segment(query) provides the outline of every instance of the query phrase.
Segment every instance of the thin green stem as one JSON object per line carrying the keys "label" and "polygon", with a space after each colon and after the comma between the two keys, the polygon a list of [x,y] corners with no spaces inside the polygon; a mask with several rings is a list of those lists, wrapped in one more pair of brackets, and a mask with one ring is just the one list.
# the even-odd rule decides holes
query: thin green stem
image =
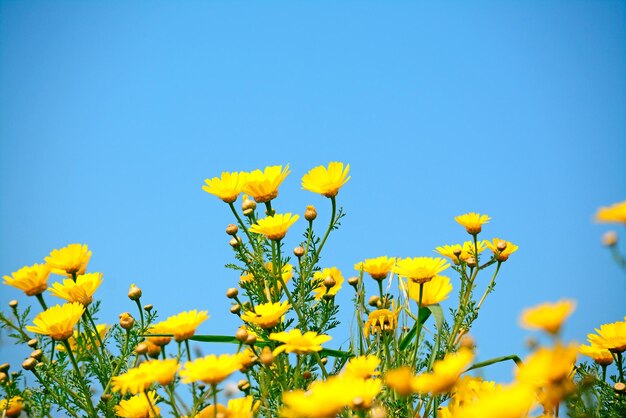
{"label": "thin green stem", "polygon": [[329,377],[328,376],[328,373],[324,365],[318,352],[315,352],[314,355],[317,362],[324,377],[325,378]]}
{"label": "thin green stem", "polygon": [[497,276],[502,262],[498,262],[497,266],[492,278],[480,300],[476,307],[476,311],[478,311],[489,293],[492,291],[492,287],[495,282]]}
{"label": "thin green stem", "polygon": [[103,394],[107,394],[111,386],[112,380],[113,377],[117,376],[122,366],[123,361],[122,360],[126,358],[128,350],[129,343],[130,337],[130,330],[126,330],[126,336],[123,349],[121,355],[115,368],[103,392]]}
{"label": "thin green stem", "polygon": [[[184,341],[186,350],[187,352],[187,356],[190,363],[192,360],[191,352],[190,347],[189,341],[190,340],[186,339]],[[197,390],[195,382],[192,382],[191,387],[192,385],[192,392],[194,404],[194,407],[197,403]]]}
{"label": "thin green stem", "polygon": [[142,307],[140,301],[140,299],[135,299],[135,302],[138,308],[140,316],[141,326],[141,331],[142,333],[146,330],[144,329],[145,325],[144,316]]}
{"label": "thin green stem", "polygon": [[47,310],[48,308],[46,304],[42,295],[43,294],[37,294],[36,297],[41,306],[42,306],[43,310]]}
{"label": "thin green stem", "polygon": [[[68,413],[74,417],[78,418],[78,416],[65,402],[61,397],[57,397],[56,394],[49,386],[46,382],[38,373],[35,369],[30,370],[36,378],[42,385],[49,395],[55,398],[59,405],[65,409]],[[79,406],[84,408],[83,404],[79,402]],[[80,399],[75,396],[74,395],[74,399],[76,400]],[[74,393],[69,391],[68,394]]]}
{"label": "thin green stem", "polygon": [[91,393],[85,382],[80,369],[73,354],[70,344],[66,340],[61,342],[64,346],[77,375],[82,390],[86,401],[87,411],[91,417],[97,418],[97,414],[93,405],[91,397]]}
{"label": "thin green stem", "polygon": [[156,412],[156,411],[154,406],[151,401],[147,390],[143,390],[145,391],[143,392],[145,396],[150,409],[155,417],[161,416]]}
{"label": "thin green stem", "polygon": [[239,224],[239,225],[244,231],[252,247],[254,252],[256,253],[257,249],[256,248],[255,242],[249,232],[248,229],[236,210],[233,203],[232,202],[228,204],[230,208],[237,220]]}
{"label": "thin green stem", "polygon": [[174,394],[173,382],[171,384],[167,386],[166,391],[168,394],[170,400],[170,404],[172,408],[172,412],[176,418],[180,418],[180,414],[176,406],[176,400]]}
{"label": "thin green stem", "polygon": [[416,336],[414,352],[413,351],[412,366],[414,370],[417,362],[417,356],[419,347],[419,343],[422,325],[421,323],[420,312],[422,307],[422,303],[423,291],[424,283],[419,283],[418,309],[417,314],[417,323]]}
{"label": "thin green stem", "polygon": [[[88,309],[86,307],[85,312],[85,314],[88,319],[88,320],[92,327],[101,351],[102,351],[103,361],[106,360],[110,363],[110,361],[108,358],[105,346],[99,332],[94,320]],[[87,330],[87,334],[90,335],[88,328]],[[93,343],[93,338],[91,338],[91,339]]]}

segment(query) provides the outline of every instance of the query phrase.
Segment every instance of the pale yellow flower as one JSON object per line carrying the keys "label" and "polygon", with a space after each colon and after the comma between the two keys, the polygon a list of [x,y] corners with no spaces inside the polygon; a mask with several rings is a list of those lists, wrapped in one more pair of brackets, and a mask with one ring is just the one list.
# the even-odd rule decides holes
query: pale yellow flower
{"label": "pale yellow flower", "polygon": [[255,233],[261,234],[271,240],[280,240],[284,238],[289,228],[299,219],[299,215],[292,215],[292,213],[288,213],[284,214],[277,214],[258,220],[257,223],[250,226],[249,231]]}
{"label": "pale yellow flower", "polygon": [[262,328],[267,329],[271,328],[280,322],[282,317],[292,306],[286,301],[282,302],[268,303],[256,305],[254,309],[249,311],[245,311],[241,316],[242,320],[248,323],[254,324]]}
{"label": "pale yellow flower", "polygon": [[470,349],[462,348],[455,353],[449,353],[441,360],[436,361],[433,365],[431,373],[424,373],[415,377],[412,381],[411,385],[413,392],[422,393],[441,394],[450,392],[456,383],[460,376],[470,364],[475,356]]}
{"label": "pale yellow flower", "polygon": [[272,354],[276,355],[282,352],[300,354],[304,354],[323,350],[321,344],[322,344],[332,339],[327,335],[318,335],[316,332],[310,331],[303,333],[298,329],[294,329],[288,332],[271,333],[269,338],[272,340],[284,343],[283,345],[279,345]]}
{"label": "pale yellow flower", "polygon": [[219,356],[212,354],[195,360],[191,362],[186,362],[183,369],[179,372],[183,383],[188,383],[201,381],[207,384],[217,384],[223,381],[233,373],[241,369],[241,357],[238,353],[233,355],[227,354],[223,354]]}
{"label": "pale yellow flower", "polygon": [[193,310],[191,311],[185,311],[173,316],[168,317],[166,321],[164,321],[159,324],[160,330],[165,331],[164,334],[173,334],[174,339],[178,342],[186,340],[192,337],[200,324],[209,318],[207,311],[201,311]]}
{"label": "pale yellow flower", "polygon": [[523,327],[533,329],[541,329],[549,333],[554,334],[558,333],[563,323],[575,310],[576,304],[573,300],[562,300],[555,303],[546,303],[524,310],[519,321]]}

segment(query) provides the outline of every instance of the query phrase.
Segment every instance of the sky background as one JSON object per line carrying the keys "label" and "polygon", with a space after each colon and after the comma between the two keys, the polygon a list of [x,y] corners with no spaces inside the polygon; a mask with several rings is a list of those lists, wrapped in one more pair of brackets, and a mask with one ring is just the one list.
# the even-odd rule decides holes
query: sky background
{"label": "sky background", "polygon": [[[626,6],[622,1],[439,2],[375,1],[308,2],[188,1],[177,2],[11,1],[0,1],[0,275],[43,260],[52,249],[83,242],[94,252],[88,270],[104,272],[104,282],[97,294],[103,301],[102,319],[113,323],[120,312],[135,309],[126,296],[130,283],[136,283],[163,318],[184,310],[207,309],[212,317],[197,330],[205,334],[233,334],[241,322],[229,312],[224,292],[237,283],[238,275],[223,266],[233,260],[224,227],[233,220],[226,204],[201,190],[204,179],[229,172],[290,163],[291,170],[274,205],[279,212],[303,213],[306,204],[316,204],[322,221],[328,218],[329,200],[301,189],[300,179],[310,168],[336,160],[351,164],[351,179],[337,197],[348,215],[326,245],[322,266],[336,266],[349,278],[354,262],[381,255],[406,257],[433,256],[435,246],[465,241],[469,236],[452,218],[474,210],[494,218],[483,230],[482,238],[500,237],[518,244],[520,249],[503,265],[495,294],[488,299],[472,332],[479,346],[478,359],[526,352],[525,341],[531,333],[518,328],[519,312],[537,303],[573,297],[579,306],[565,327],[565,337],[581,342],[600,324],[620,320],[626,313],[626,279],[599,240],[610,227],[592,222],[596,208],[626,199]],[[0,338],[0,360],[19,364],[23,358],[5,337]],[[338,297],[345,326],[350,323],[352,290],[346,285]],[[10,299],[32,304],[17,289],[1,286],[0,301],[6,313]],[[502,364],[484,371],[487,377],[506,381],[512,376],[512,364]],[[302,220],[296,223],[285,240],[288,249],[297,245],[306,223]],[[228,351],[232,348],[203,344],[204,353]],[[338,333],[328,346],[336,349],[345,342]]]}

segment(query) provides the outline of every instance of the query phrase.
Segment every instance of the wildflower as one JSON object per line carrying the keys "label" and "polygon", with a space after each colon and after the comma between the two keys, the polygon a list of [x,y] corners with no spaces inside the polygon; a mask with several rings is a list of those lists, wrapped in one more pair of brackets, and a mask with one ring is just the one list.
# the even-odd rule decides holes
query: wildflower
{"label": "wildflower", "polygon": [[458,264],[462,261],[466,261],[471,257],[475,258],[477,253],[480,254],[486,247],[486,241],[477,241],[477,252],[474,246],[474,241],[466,241],[462,245],[458,244],[450,245],[446,245],[437,247],[435,251],[442,255],[451,259],[454,264]]}
{"label": "wildflower", "polygon": [[196,418],[214,418],[223,416],[228,418],[228,410],[225,406],[221,404],[217,404],[216,406],[209,404],[208,406],[201,410],[198,414],[193,417]]}
{"label": "wildflower", "polygon": [[600,348],[594,345],[579,345],[579,352],[584,355],[593,359],[595,363],[602,366],[606,366],[610,365],[613,361],[613,357],[610,351],[606,349]]}
{"label": "wildflower", "polygon": [[31,266],[26,266],[11,274],[11,276],[4,276],[3,284],[15,287],[25,292],[26,296],[34,296],[43,293],[47,288],[47,280],[51,271],[51,267],[47,264],[35,264]]}
{"label": "wildflower", "polygon": [[240,276],[240,280],[239,282],[241,287],[241,284],[249,283],[253,281],[254,281],[254,275],[250,272],[245,272],[241,275]]}
{"label": "wildflower", "polygon": [[280,417],[297,418],[331,418],[336,416],[345,406],[342,399],[337,395],[341,393],[345,386],[340,384],[338,377],[333,376],[324,381],[313,383],[309,391],[299,390],[287,391],[282,394],[283,407],[280,411]]}
{"label": "wildflower", "polygon": [[321,343],[322,344],[332,339],[327,335],[318,335],[316,332],[310,331],[303,334],[299,329],[294,329],[288,332],[271,333],[269,338],[272,340],[282,342],[284,344],[277,347],[273,352],[274,356],[282,352],[290,353],[303,354],[321,351]]}
{"label": "wildflower", "polygon": [[417,257],[415,258],[406,258],[398,260],[397,261],[393,271],[401,277],[405,277],[416,283],[423,283],[427,282],[444,270],[450,266],[443,258],[423,257]]}
{"label": "wildflower", "polygon": [[238,196],[243,190],[246,185],[249,174],[245,172],[222,172],[220,177],[215,177],[211,179],[205,179],[205,183],[202,187],[203,190],[208,193],[216,196],[226,203],[231,203],[235,202]]}
{"label": "wildflower", "polygon": [[162,333],[169,334],[173,334],[174,339],[178,342],[186,340],[193,336],[197,327],[209,317],[207,311],[201,311],[194,310],[190,311],[182,312],[176,315],[168,317],[167,320],[162,322],[159,326],[162,331],[168,331]]}
{"label": "wildflower", "polygon": [[[80,342],[84,342],[86,350],[91,350],[95,347],[92,347],[91,340],[87,335],[86,329],[79,333],[77,330],[74,330],[72,336],[67,339],[67,343],[69,344],[72,351],[76,351],[81,347]],[[107,324],[99,324],[96,326],[99,337],[103,341],[108,329]],[[89,331],[93,338],[95,342],[96,346],[99,346],[99,342],[92,331]],[[60,351],[65,351],[65,345],[57,345],[56,349]]]}
{"label": "wildflower", "polygon": [[626,224],[626,201],[616,203],[608,207],[602,207],[597,211],[596,215],[596,219],[598,222],[613,223],[619,223]]}
{"label": "wildflower", "polygon": [[113,392],[120,392],[124,394],[128,392],[135,394],[143,392],[151,385],[157,383],[164,386],[170,384],[174,379],[175,374],[179,367],[176,359],[169,359],[165,360],[152,360],[142,363],[137,367],[129,370],[123,374],[112,378],[112,388]]}
{"label": "wildflower", "polygon": [[[317,281],[321,284],[312,290],[315,292],[315,298],[319,300],[326,294],[331,295],[336,295],[341,288],[344,281],[344,278],[341,273],[340,270],[335,267],[325,268],[320,271],[315,272],[313,276],[313,281]],[[332,278],[331,284],[334,280],[334,285],[327,287],[323,281],[328,277]]]}
{"label": "wildflower", "polygon": [[439,394],[450,392],[460,376],[469,365],[475,356],[470,349],[462,348],[455,353],[449,353],[442,360],[436,361],[433,365],[431,373],[425,373],[417,376],[412,380],[411,385],[413,392]]}
{"label": "wildflower", "polygon": [[514,384],[515,385],[504,386],[483,394],[473,402],[464,404],[456,410],[451,416],[453,418],[526,418],[529,411],[535,402],[535,394],[528,386],[524,385]]}
{"label": "wildflower", "polygon": [[323,166],[318,166],[312,169],[302,177],[302,188],[309,191],[320,194],[328,198],[335,197],[338,193],[340,188],[347,183],[350,178],[348,174],[350,168],[349,164],[344,167],[344,164],[340,162],[330,162],[327,168]]}
{"label": "wildflower", "polygon": [[407,366],[403,366],[396,369],[389,370],[386,372],[384,377],[386,385],[395,391],[402,396],[407,396],[412,393],[411,381],[414,377],[411,369]]}
{"label": "wildflower", "polygon": [[135,323],[135,321],[131,314],[129,312],[126,312],[119,314],[119,324],[123,329],[128,330],[132,329]]}
{"label": "wildflower", "polygon": [[273,327],[280,322],[282,317],[292,306],[286,301],[281,303],[282,302],[260,304],[255,307],[254,310],[244,312],[241,316],[241,319],[246,322],[254,324],[264,329],[268,329]]}
{"label": "wildflower", "polygon": [[572,371],[576,361],[577,349],[576,345],[564,346],[558,345],[552,348],[540,348],[525,359],[524,363],[519,366],[516,370],[516,380],[519,382],[529,384],[537,388],[544,388],[547,384],[557,383],[567,378]]}
{"label": "wildflower", "polygon": [[304,217],[307,221],[311,222],[315,220],[317,217],[317,212],[316,208],[312,205],[308,205],[305,210]]}
{"label": "wildflower", "polygon": [[71,244],[63,248],[53,250],[48,257],[45,257],[45,261],[51,266],[53,273],[61,275],[69,275],[67,276],[84,274],[88,263],[92,254],[88,249],[87,245],[83,244]]}
{"label": "wildflower", "polygon": [[102,273],[91,273],[87,274],[83,274],[78,276],[75,281],[71,279],[64,279],[62,284],[55,282],[50,289],[50,291],[53,295],[66,300],[69,302],[78,302],[86,306],[90,304],[93,300],[93,295],[102,282]]}
{"label": "wildflower", "polygon": [[200,381],[209,384],[218,384],[224,380],[233,373],[241,369],[241,356],[238,354],[231,355],[222,353],[219,357],[213,354],[197,359],[192,362],[186,362],[183,369],[179,372],[183,383],[188,383]]}
{"label": "wildflower", "polygon": [[396,259],[392,257],[383,256],[375,258],[369,259],[365,259],[365,262],[360,262],[354,265],[355,270],[362,271],[367,273],[375,280],[381,280],[385,279],[393,268],[395,264]]}
{"label": "wildflower", "polygon": [[265,168],[264,171],[255,170],[249,174],[247,183],[244,187],[243,190],[253,198],[258,203],[263,203],[272,200],[278,196],[278,188],[290,172],[288,164],[284,168],[279,165],[277,166],[270,166]]}
{"label": "wildflower", "polygon": [[607,349],[613,353],[621,353],[626,351],[626,317],[624,321],[620,321],[608,324],[603,324],[599,329],[595,329],[597,334],[588,334],[588,341],[593,345],[599,348]]}
{"label": "wildflower", "polygon": [[541,329],[549,333],[554,334],[558,333],[563,323],[571,314],[574,310],[576,305],[574,301],[570,300],[562,300],[555,303],[546,303],[524,310],[521,316],[520,321],[523,327],[533,329]]}
{"label": "wildflower", "polygon": [[156,404],[158,398],[155,391],[150,391],[146,393],[140,393],[126,400],[121,400],[119,404],[115,408],[116,416],[127,418],[151,418],[160,416],[160,410]]}
{"label": "wildflower", "polygon": [[272,216],[268,216],[263,219],[259,219],[256,224],[252,225],[249,229],[250,232],[261,234],[271,240],[280,240],[285,237],[287,231],[298,219],[300,215],[292,215],[290,212],[285,214],[277,214]]}
{"label": "wildflower", "polygon": [[20,396],[12,396],[8,401],[5,399],[0,400],[0,413],[4,416],[12,418],[15,417],[19,417],[24,407],[24,399]]}
{"label": "wildflower", "polygon": [[446,407],[442,408],[438,416],[445,418],[449,417],[463,406],[475,402],[485,395],[501,389],[501,386],[491,381],[485,381],[478,377],[466,376],[460,378],[453,389],[454,393],[451,399],[448,403]]}
{"label": "wildflower", "polygon": [[[433,305],[447,299],[453,287],[449,278],[445,276],[441,276],[437,275],[430,281],[423,284],[421,299],[421,305],[426,306]],[[420,285],[410,281],[408,283],[408,289],[409,297],[419,303],[420,293]]]}
{"label": "wildflower", "polygon": [[380,372],[376,370],[380,364],[381,360],[374,355],[367,355],[365,356],[360,356],[350,359],[346,367],[344,374],[346,376],[350,376],[356,378],[367,379],[380,374]]}
{"label": "wildflower", "polygon": [[[488,248],[491,250],[498,261],[502,262],[506,261],[511,254],[518,250],[518,246],[512,243],[498,238],[494,238],[491,242],[487,240],[484,241]],[[500,250],[498,247],[502,243],[506,244],[504,250]]]}
{"label": "wildflower", "polygon": [[[281,267],[281,277],[284,283],[288,282],[292,279],[293,275],[293,267],[291,264],[287,263],[282,266]],[[271,261],[265,264],[266,269],[269,273],[273,273],[273,265]],[[278,283],[279,289],[283,285],[279,282]]]}
{"label": "wildflower", "polygon": [[365,410],[371,408],[373,402],[380,391],[382,386],[382,381],[379,379],[364,379],[356,377],[346,376],[339,377],[344,385],[344,390],[341,396],[345,398],[346,406],[353,409],[360,410]]}
{"label": "wildflower", "polygon": [[395,330],[398,324],[398,314],[399,310],[394,312],[387,309],[379,309],[374,311],[369,315],[364,327],[364,334],[367,339],[371,333],[377,333],[382,330],[387,332]]}
{"label": "wildflower", "polygon": [[471,212],[466,214],[461,215],[454,218],[456,222],[465,227],[468,233],[472,235],[475,235],[481,232],[483,224],[488,223],[491,218],[489,216]]}
{"label": "wildflower", "polygon": [[84,306],[77,302],[56,305],[42,312],[35,317],[33,321],[35,325],[33,326],[29,325],[25,326],[27,330],[38,334],[47,335],[57,341],[63,341],[69,338],[73,333],[74,328],[80,319],[85,310]]}
{"label": "wildflower", "polygon": [[259,409],[260,405],[260,401],[255,402],[253,396],[245,396],[247,397],[231,399],[228,401],[226,414],[228,418],[252,418],[255,412]]}

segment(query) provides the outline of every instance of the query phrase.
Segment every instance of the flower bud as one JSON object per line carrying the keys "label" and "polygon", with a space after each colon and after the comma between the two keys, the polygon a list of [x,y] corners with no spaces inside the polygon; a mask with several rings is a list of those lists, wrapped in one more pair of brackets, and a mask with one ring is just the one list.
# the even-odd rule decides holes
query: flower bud
{"label": "flower bud", "polygon": [[111,400],[112,399],[112,395],[110,394],[104,394],[99,398],[105,403]]}
{"label": "flower bud", "polygon": [[380,405],[376,405],[370,409],[370,414],[371,418],[386,418],[387,414],[385,408]]}
{"label": "flower bud", "polygon": [[238,233],[238,226],[234,224],[229,224],[226,229],[226,233],[229,235],[234,236]]}
{"label": "flower bud", "polygon": [[234,248],[237,248],[242,243],[241,238],[237,237],[233,237],[229,242],[229,245]]}
{"label": "flower bud", "polygon": [[41,349],[37,349],[32,352],[31,351],[30,357],[35,359],[36,360],[40,360],[43,355],[43,351]]}
{"label": "flower bud", "polygon": [[312,375],[310,371],[308,370],[307,370],[302,373],[302,377],[306,380],[310,379]]}
{"label": "flower bud", "polygon": [[310,205],[306,207],[306,208],[304,216],[306,220],[310,222],[316,219],[317,215],[317,212],[315,207],[311,205]]}
{"label": "flower bud", "polygon": [[141,289],[136,286],[135,284],[131,284],[128,294],[129,299],[136,301],[140,299],[142,295],[142,293]]}
{"label": "flower bud", "polygon": [[245,213],[246,211],[250,211],[250,213],[255,210],[257,205],[255,201],[251,199],[244,195],[244,198],[242,202],[242,210],[243,210],[245,215],[247,216],[249,215]]}
{"label": "flower bud", "polygon": [[240,391],[244,391],[244,392],[250,389],[250,384],[247,380],[241,379],[240,381],[239,379],[237,386]]}
{"label": "flower bud", "polygon": [[134,325],[135,321],[133,317],[131,316],[129,312],[126,312],[119,315],[119,323],[122,328],[126,330],[130,330]]}
{"label": "flower bud", "polygon": [[5,372],[6,374],[10,368],[10,364],[8,363],[2,363],[4,364],[0,365],[0,372]]}
{"label": "flower bud", "polygon": [[330,301],[334,299],[335,295],[327,293],[322,296],[323,299],[327,301]]}
{"label": "flower bud", "polygon": [[270,366],[273,362],[274,360],[274,356],[270,348],[268,347],[264,347],[261,354],[259,358],[259,360],[262,364],[266,366]]}
{"label": "flower bud", "polygon": [[6,373],[2,372],[0,372],[0,382],[4,382],[7,378],[8,377]]}
{"label": "flower bud", "polygon": [[148,342],[147,347],[147,354],[150,358],[154,359],[158,359],[161,353],[162,349],[160,345],[154,344],[149,344]]}
{"label": "flower bud", "polygon": [[305,253],[305,249],[301,246],[296,246],[293,251],[295,256],[299,258],[303,256]]}
{"label": "flower bud", "polygon": [[153,308],[153,305],[152,304],[149,304],[145,305],[143,309],[147,312],[149,313]]}
{"label": "flower bud", "polygon": [[622,382],[618,382],[613,385],[613,389],[614,389],[616,393],[620,393],[621,394],[626,393],[626,384]]}
{"label": "flower bud", "polygon": [[453,255],[454,255],[458,258],[462,253],[462,248],[457,247],[453,249]]}
{"label": "flower bud", "polygon": [[231,306],[230,311],[233,314],[239,315],[239,314],[241,311],[241,305],[237,304],[235,304]]}
{"label": "flower bud", "polygon": [[465,261],[468,267],[472,268],[476,267],[477,263],[476,264],[476,259],[473,257],[468,257]]}
{"label": "flower bud", "polygon": [[32,370],[36,367],[37,363],[37,359],[31,357],[27,359],[22,363],[22,368],[26,370]]}
{"label": "flower bud", "polygon": [[148,344],[141,342],[143,343],[139,343],[135,348],[135,353],[139,355],[143,355],[147,354],[148,350]]}
{"label": "flower bud", "polygon": [[38,345],[38,340],[36,339],[32,339],[28,341],[27,344],[30,348],[36,349]]}
{"label": "flower bud", "polygon": [[323,284],[328,290],[336,285],[336,280],[331,276],[327,276],[323,281]]}
{"label": "flower bud", "polygon": [[380,300],[380,298],[379,297],[374,295],[375,296],[371,296],[368,301],[368,304],[373,307],[377,307],[377,305]]}
{"label": "flower bud", "polygon": [[253,346],[257,341],[257,337],[253,334],[248,334],[245,340],[245,344]]}
{"label": "flower bud", "polygon": [[254,210],[252,209],[247,209],[243,211],[243,214],[246,216],[251,216],[254,212]]}
{"label": "flower bud", "polygon": [[239,341],[243,343],[245,342],[249,334],[248,333],[246,329],[242,327],[243,328],[239,328],[235,334],[235,338]]}
{"label": "flower bud", "polygon": [[15,309],[16,309],[18,305],[18,301],[16,300],[11,300],[9,303],[10,308]]}
{"label": "flower bud", "polygon": [[321,363],[324,365],[326,365],[328,361],[328,358],[326,357],[322,357],[321,359]]}
{"label": "flower bud", "polygon": [[618,240],[618,235],[616,231],[607,231],[602,237],[602,243],[604,246],[611,247],[616,245]]}
{"label": "flower bud", "polygon": [[232,299],[236,298],[238,295],[238,289],[236,288],[229,288],[226,293],[227,298]]}
{"label": "flower bud", "polygon": [[461,337],[459,342],[460,346],[466,348],[474,350],[475,346],[476,346],[474,338],[469,335],[466,334]]}
{"label": "flower bud", "polygon": [[359,280],[359,278],[353,276],[348,279],[348,283],[352,286],[356,288],[358,284]]}
{"label": "flower bud", "polygon": [[498,241],[497,245],[496,246],[497,250],[501,252],[505,250],[507,247],[507,242],[505,241]]}

